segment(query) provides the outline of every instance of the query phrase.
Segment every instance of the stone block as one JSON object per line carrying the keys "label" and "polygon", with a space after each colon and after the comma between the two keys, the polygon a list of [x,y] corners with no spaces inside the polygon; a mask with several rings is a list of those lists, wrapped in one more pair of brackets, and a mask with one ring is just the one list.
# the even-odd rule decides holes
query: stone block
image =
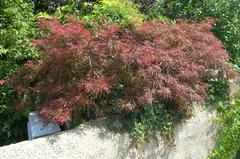
{"label": "stone block", "polygon": [[36,111],[29,113],[29,121],[27,125],[28,129],[28,138],[29,140],[45,136],[56,133],[61,131],[59,125],[55,123],[51,122],[48,123],[44,122],[44,119],[40,117],[37,111]]}

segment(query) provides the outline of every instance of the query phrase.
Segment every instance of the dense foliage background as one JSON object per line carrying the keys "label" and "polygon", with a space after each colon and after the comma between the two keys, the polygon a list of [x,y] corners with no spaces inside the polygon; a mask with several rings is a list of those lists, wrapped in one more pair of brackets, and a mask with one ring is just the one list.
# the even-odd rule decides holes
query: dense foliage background
{"label": "dense foliage background", "polygon": [[[233,69],[238,70],[240,63],[240,0],[114,0],[110,1],[104,0],[41,0],[1,0],[0,5],[0,146],[26,139],[26,122],[29,111],[33,109],[39,110],[42,115],[61,124],[68,120],[72,120],[73,125],[77,125],[80,121],[98,118],[104,116],[111,116],[121,114],[130,127],[130,131],[136,142],[140,143],[160,133],[171,138],[171,129],[176,119],[191,114],[191,103],[196,102],[205,102],[218,112],[219,130],[216,147],[208,157],[212,159],[228,158],[234,155],[239,149],[239,122],[239,97],[237,96],[230,100],[228,93],[228,78],[236,78],[237,74]],[[36,21],[37,16],[41,23]]]}
{"label": "dense foliage background", "polygon": [[222,159],[231,158],[240,148],[239,140],[240,140],[239,135],[240,137],[240,107],[239,92],[236,96],[236,98],[230,101],[224,102],[219,105],[220,108],[221,106],[221,112],[218,118],[218,123],[220,127],[219,132],[217,135],[217,140],[218,142],[215,149],[214,150],[209,156],[210,159]]}
{"label": "dense foliage background", "polygon": [[15,91],[11,88],[7,86],[1,86],[6,78],[14,74],[16,67],[20,65],[26,61],[26,60],[39,58],[35,51],[30,46],[31,39],[37,36],[37,32],[34,28],[35,21],[34,16],[32,12],[32,8],[31,4],[27,4],[20,0],[10,0],[6,1],[2,0],[4,1],[0,1],[0,145],[18,141],[20,141],[26,138],[26,122],[28,114],[25,109],[20,111],[16,111],[14,107],[14,103],[17,98]]}

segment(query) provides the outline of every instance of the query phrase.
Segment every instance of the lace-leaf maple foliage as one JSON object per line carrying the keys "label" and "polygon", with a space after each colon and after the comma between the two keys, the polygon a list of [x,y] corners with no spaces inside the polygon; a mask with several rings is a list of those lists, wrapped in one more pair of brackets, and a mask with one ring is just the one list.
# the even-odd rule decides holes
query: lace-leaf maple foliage
{"label": "lace-leaf maple foliage", "polygon": [[104,116],[108,114],[124,112],[132,112],[154,101],[160,101],[167,104],[175,106],[175,112],[186,112],[190,110],[193,102],[204,102],[208,89],[208,80],[212,78],[217,78],[223,80],[233,77],[236,73],[228,66],[229,57],[220,41],[212,34],[211,29],[214,22],[210,20],[197,23],[192,23],[182,20],[178,21],[176,25],[168,24],[156,20],[146,22],[142,25],[126,30],[115,24],[103,24],[96,33],[86,28],[83,22],[74,21],[66,24],[61,24],[55,20],[38,19],[41,23],[40,28],[48,32],[40,39],[34,41],[33,44],[39,48],[39,52],[46,57],[41,60],[27,63],[19,71],[19,75],[12,78],[11,83],[18,93],[24,97],[22,101],[18,102],[18,107],[28,106],[29,99],[38,99],[30,103],[40,110],[40,114],[48,118],[61,124],[74,118],[73,114],[80,114],[89,111],[94,113],[96,117]]}

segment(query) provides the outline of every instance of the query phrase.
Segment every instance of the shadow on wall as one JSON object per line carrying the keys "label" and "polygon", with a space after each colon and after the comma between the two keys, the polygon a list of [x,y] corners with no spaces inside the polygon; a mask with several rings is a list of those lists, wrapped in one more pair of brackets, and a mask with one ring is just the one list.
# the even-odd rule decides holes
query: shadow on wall
{"label": "shadow on wall", "polygon": [[[159,157],[162,159],[170,159],[174,148],[173,143],[169,141],[169,142],[164,141],[160,138],[155,139],[150,142],[146,142],[143,147],[139,148],[134,147],[134,143],[128,133],[124,132],[125,133],[116,133],[114,130],[110,131],[109,128],[109,123],[111,123],[110,127],[116,125],[118,122],[118,118],[111,121],[103,119],[96,121],[91,121],[74,129],[70,130],[64,131],[64,136],[75,136],[80,138],[79,142],[82,142],[78,144],[83,144],[84,150],[81,151],[86,154],[87,149],[91,149],[93,151],[94,157],[100,157],[104,156],[104,158],[108,158],[107,155],[112,154],[111,158],[126,159],[134,159],[141,158],[158,159]],[[58,147],[60,141],[69,142],[69,144],[75,145],[74,141],[66,141],[69,139],[63,139],[61,135],[55,135],[51,136],[46,136],[46,140],[51,147]],[[59,148],[64,149],[62,145]],[[111,149],[108,153],[108,149]],[[95,144],[88,144],[93,143]]]}

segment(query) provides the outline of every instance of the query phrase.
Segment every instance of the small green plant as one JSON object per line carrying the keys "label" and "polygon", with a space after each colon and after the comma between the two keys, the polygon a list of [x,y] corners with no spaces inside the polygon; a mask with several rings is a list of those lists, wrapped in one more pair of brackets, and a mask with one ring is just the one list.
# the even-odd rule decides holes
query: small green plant
{"label": "small green plant", "polygon": [[240,99],[238,94],[238,97],[230,102],[222,102],[219,106],[221,111],[219,114],[217,122],[218,122],[220,128],[219,128],[217,136],[217,143],[214,149],[209,155],[209,159],[228,159],[234,156],[240,149]]}
{"label": "small green plant", "polygon": [[133,129],[131,133],[134,141],[139,145],[143,144],[143,142],[152,138],[156,137],[156,135],[160,134],[165,137],[169,139],[172,137],[173,116],[167,110],[165,105],[159,102],[156,102],[143,108],[143,110],[139,111],[135,117],[134,121],[134,125]]}
{"label": "small green plant", "polygon": [[223,102],[221,101],[225,101],[229,100],[229,85],[228,81],[220,80],[216,78],[215,78],[208,80],[209,88],[209,89],[207,97],[207,101],[206,104],[209,108],[214,109],[221,111],[221,107],[219,107],[219,103]]}

